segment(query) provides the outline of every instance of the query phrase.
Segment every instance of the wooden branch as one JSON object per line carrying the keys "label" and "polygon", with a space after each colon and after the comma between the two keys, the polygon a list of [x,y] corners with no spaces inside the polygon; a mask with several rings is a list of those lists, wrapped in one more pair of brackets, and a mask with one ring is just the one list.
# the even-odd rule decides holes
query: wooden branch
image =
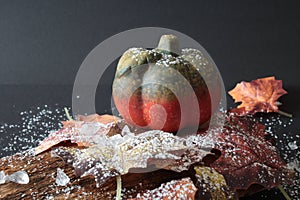
{"label": "wooden branch", "polygon": [[[9,157],[0,158],[0,171],[4,170],[6,174],[11,174],[19,170],[25,170],[29,175],[30,180],[29,184],[23,185],[11,182],[0,185],[0,199],[44,199],[48,198],[63,199],[113,199],[116,191],[116,179],[112,178],[105,183],[101,188],[97,188],[93,176],[80,177],[76,177],[72,166],[68,165],[59,157],[51,157],[51,153],[45,152],[36,156],[25,156],[21,154],[17,154]],[[153,189],[157,187],[162,183],[172,180],[179,179],[185,177],[191,176],[188,171],[180,173],[164,170],[153,171],[155,172],[143,173],[130,173],[122,176],[122,183],[123,189],[127,190],[123,194],[125,198],[135,197],[136,194],[147,189]],[[71,178],[70,183],[66,186],[57,186],[55,182],[57,168],[61,168]]]}

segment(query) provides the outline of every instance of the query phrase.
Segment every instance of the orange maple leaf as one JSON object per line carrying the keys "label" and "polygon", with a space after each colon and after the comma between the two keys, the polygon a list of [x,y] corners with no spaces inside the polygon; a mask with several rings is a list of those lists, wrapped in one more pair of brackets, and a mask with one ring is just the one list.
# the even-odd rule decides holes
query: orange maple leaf
{"label": "orange maple leaf", "polygon": [[282,88],[282,80],[277,80],[273,77],[269,77],[253,80],[251,82],[247,82],[243,81],[237,84],[235,88],[228,92],[232,96],[236,103],[241,102],[238,108],[244,108],[247,113],[252,114],[259,112],[283,112],[278,110],[278,104],[279,106],[278,98],[287,93],[287,91]]}

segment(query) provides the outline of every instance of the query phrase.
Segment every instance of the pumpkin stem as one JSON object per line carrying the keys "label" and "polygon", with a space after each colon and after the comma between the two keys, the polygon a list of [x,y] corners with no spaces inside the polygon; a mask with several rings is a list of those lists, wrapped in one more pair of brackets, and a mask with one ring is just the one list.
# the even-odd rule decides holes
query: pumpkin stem
{"label": "pumpkin stem", "polygon": [[162,35],[159,42],[157,49],[168,52],[173,53],[179,55],[180,55],[180,51],[181,53],[179,46],[179,42],[177,36],[173,35],[169,34],[171,35]]}

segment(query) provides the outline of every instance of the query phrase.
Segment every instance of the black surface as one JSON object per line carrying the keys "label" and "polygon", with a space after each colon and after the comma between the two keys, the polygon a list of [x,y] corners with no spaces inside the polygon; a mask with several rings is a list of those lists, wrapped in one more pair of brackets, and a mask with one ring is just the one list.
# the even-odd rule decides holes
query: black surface
{"label": "black surface", "polygon": [[[299,131],[300,111],[300,93],[299,68],[300,38],[299,7],[296,1],[171,1],[106,1],[33,1],[0,1],[0,123],[16,123],[20,120],[19,113],[31,107],[47,104],[71,105],[72,85],[77,71],[84,58],[94,47],[107,38],[122,31],[133,28],[151,26],[170,28],[185,33],[199,42],[209,53],[219,68],[225,84],[226,90],[232,89],[237,82],[275,75],[277,79],[283,79],[284,88],[290,93],[280,99],[284,104],[281,109],[295,114],[291,132],[295,134]],[[112,65],[100,83],[98,89],[104,91],[106,96],[97,97],[97,112],[104,113],[110,109],[110,83],[114,69]],[[262,194],[278,199],[282,198],[273,190]],[[248,199],[261,199],[261,193]],[[228,97],[229,106],[233,101]]]}

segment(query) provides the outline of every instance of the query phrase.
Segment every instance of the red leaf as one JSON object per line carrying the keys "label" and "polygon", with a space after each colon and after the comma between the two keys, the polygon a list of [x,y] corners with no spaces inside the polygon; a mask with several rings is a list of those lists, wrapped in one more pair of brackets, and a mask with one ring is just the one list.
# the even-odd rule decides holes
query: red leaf
{"label": "red leaf", "polygon": [[240,117],[232,114],[228,116],[228,120],[222,131],[212,131],[210,137],[216,142],[214,148],[221,150],[221,155],[211,166],[224,176],[229,186],[236,190],[250,193],[258,191],[249,191],[250,187],[257,184],[261,186],[258,190],[265,189],[270,189],[290,180],[290,177],[293,176],[293,171],[289,170],[286,165],[281,159],[277,150],[270,142],[265,139],[266,134],[265,130],[265,126],[257,122],[253,118],[245,117]]}

